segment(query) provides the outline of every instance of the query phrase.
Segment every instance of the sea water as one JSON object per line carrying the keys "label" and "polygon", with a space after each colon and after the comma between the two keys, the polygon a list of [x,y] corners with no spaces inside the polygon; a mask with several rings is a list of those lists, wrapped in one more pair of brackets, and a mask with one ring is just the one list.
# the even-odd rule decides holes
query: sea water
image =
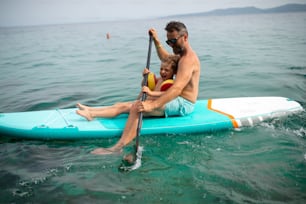
{"label": "sea water", "polygon": [[[306,13],[285,13],[283,14],[253,15],[169,18],[147,20],[121,21],[80,24],[0,28],[0,88],[0,112],[14,112],[74,107],[77,102],[93,106],[110,105],[116,102],[134,100],[139,93],[142,76],[142,71],[146,64],[148,48],[148,28],[155,27],[163,44],[170,52],[171,50],[164,42],[166,38],[164,27],[169,20],[179,20],[185,23],[189,30],[189,38],[191,45],[200,58],[202,68],[199,95],[199,99],[233,97],[258,96],[281,96],[290,98],[299,102],[306,109]],[[304,203],[306,199],[306,114],[303,112],[296,115],[270,121],[251,127],[228,131],[198,134],[154,135],[140,137],[140,145],[144,147],[141,167],[129,173],[123,173],[118,170],[123,155],[97,156],[88,153],[96,147],[106,147],[115,143],[119,138],[81,141],[51,141],[15,140],[0,136],[0,203]],[[151,62],[151,70],[158,74],[160,63],[153,46]],[[130,145],[124,149],[125,154],[130,152],[134,146]],[[111,39],[105,38],[108,32]]]}

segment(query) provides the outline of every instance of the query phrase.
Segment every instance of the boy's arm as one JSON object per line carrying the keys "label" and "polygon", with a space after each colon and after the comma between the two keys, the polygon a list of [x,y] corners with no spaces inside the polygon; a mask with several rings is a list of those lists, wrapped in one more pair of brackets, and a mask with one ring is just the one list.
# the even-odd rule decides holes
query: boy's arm
{"label": "boy's arm", "polygon": [[142,92],[144,92],[148,94],[150,96],[154,97],[158,97],[164,94],[164,92],[160,91],[152,91],[148,88],[150,87],[145,86],[142,88]]}

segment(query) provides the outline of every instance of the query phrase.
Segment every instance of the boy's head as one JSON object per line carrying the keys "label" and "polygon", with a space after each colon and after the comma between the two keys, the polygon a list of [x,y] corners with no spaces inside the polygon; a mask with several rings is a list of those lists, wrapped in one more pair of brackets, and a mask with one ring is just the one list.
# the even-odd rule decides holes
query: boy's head
{"label": "boy's head", "polygon": [[162,80],[172,79],[174,74],[176,74],[178,65],[178,62],[180,57],[177,55],[170,55],[163,61],[162,61],[160,69],[160,76],[164,79]]}

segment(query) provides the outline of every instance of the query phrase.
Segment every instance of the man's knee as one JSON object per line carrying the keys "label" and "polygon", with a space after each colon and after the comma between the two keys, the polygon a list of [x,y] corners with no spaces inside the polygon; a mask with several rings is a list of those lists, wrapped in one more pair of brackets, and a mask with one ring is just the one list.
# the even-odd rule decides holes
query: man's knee
{"label": "man's knee", "polygon": [[135,102],[131,105],[130,112],[131,113],[137,113],[138,111],[137,102]]}

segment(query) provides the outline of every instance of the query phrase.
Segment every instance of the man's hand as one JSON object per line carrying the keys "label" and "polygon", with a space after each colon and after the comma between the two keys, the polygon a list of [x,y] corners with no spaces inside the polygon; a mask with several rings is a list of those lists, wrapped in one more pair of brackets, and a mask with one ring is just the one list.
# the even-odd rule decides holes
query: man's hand
{"label": "man's hand", "polygon": [[149,100],[145,101],[138,101],[137,100],[136,105],[138,109],[138,112],[152,112],[154,110],[154,106],[153,101]]}
{"label": "man's hand", "polygon": [[149,29],[149,35],[153,35],[152,36],[154,40],[157,39],[158,39],[158,35],[156,30],[154,28],[150,28],[152,29]]}

